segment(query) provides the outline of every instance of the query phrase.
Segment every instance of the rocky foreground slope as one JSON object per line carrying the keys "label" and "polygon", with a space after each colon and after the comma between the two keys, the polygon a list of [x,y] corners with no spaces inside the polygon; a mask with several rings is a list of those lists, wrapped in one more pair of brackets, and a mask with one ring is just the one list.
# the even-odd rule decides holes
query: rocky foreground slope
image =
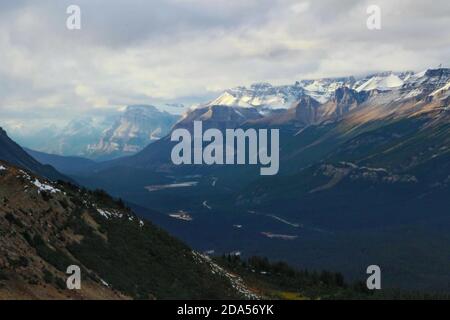
{"label": "rocky foreground slope", "polygon": [[[120,201],[115,201],[102,191],[89,192],[67,183],[53,183],[0,160],[0,299],[166,299],[177,298],[192,299],[257,298],[245,286],[241,279],[228,273],[204,256],[196,253],[149,222],[141,220]],[[67,290],[67,267],[74,264],[81,268],[81,290]]]}

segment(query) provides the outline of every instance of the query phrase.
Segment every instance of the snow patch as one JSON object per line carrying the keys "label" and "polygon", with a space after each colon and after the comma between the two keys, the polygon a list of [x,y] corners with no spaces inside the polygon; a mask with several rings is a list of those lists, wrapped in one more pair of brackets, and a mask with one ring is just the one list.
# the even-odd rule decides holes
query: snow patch
{"label": "snow patch", "polygon": [[97,209],[97,211],[99,214],[107,219],[116,218],[122,218],[123,216],[123,214],[118,211],[112,210],[108,211],[108,210],[101,209]]}
{"label": "snow patch", "polygon": [[193,251],[192,253],[195,261],[198,263],[205,264],[205,263],[209,265],[212,274],[222,276],[226,278],[229,281],[233,288],[247,299],[255,300],[259,300],[260,297],[247,288],[242,278],[237,275],[231,273],[226,270],[217,264],[213,262],[211,258],[205,255]]}
{"label": "snow patch", "polygon": [[360,92],[361,91],[369,91],[377,89],[380,90],[391,90],[395,88],[401,87],[404,83],[397,75],[391,74],[388,76],[375,76],[368,80],[356,89],[356,91]]}
{"label": "snow patch", "polygon": [[38,192],[43,192],[41,191],[53,193],[61,192],[60,190],[48,184],[42,183],[37,179],[34,179],[36,180],[32,183],[38,188]]}

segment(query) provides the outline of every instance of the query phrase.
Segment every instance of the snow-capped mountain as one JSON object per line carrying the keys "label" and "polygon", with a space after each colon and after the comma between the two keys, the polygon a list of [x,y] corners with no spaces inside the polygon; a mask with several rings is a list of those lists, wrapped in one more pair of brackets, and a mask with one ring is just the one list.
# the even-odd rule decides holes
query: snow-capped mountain
{"label": "snow-capped mountain", "polygon": [[400,89],[400,91],[404,96],[408,98],[424,96],[439,97],[443,94],[449,90],[450,74],[450,69],[446,68],[441,68],[437,69],[428,69],[422,72],[414,74],[408,78]]}
{"label": "snow-capped mountain", "polygon": [[[290,85],[274,86],[268,83],[260,83],[254,84],[249,87],[238,87],[226,90],[217,98],[199,107],[205,107],[217,105],[238,107],[245,108],[255,108],[264,113],[268,111],[279,109],[287,109],[293,106],[301,97],[308,96],[322,104],[327,102],[332,98],[335,91],[342,87],[354,88],[355,85],[361,86],[361,90],[364,90],[364,84],[371,79],[357,79],[354,77],[344,77],[340,78],[327,78],[312,80],[302,80]],[[373,77],[379,77],[380,86],[385,83],[390,84],[395,80],[389,78],[386,82],[381,74]],[[368,83],[365,87],[370,87]]]}
{"label": "snow-capped mountain", "polygon": [[[324,78],[313,80],[304,80],[298,81],[291,85],[287,85],[275,86],[268,83],[256,83],[247,88],[242,86],[229,89],[225,91],[217,98],[205,104],[199,106],[199,108],[217,105],[246,108],[256,108],[262,113],[279,109],[287,109],[293,106],[301,97],[308,96],[322,104],[326,103],[332,99],[336,90],[343,87],[347,87],[355,90],[359,92],[376,90],[381,91],[390,91],[413,86],[427,84],[429,81],[436,82],[436,75],[432,75],[432,69],[419,73],[415,73],[410,71],[404,72],[383,72],[361,77]],[[431,76],[432,80],[426,80]]]}
{"label": "snow-capped mountain", "polygon": [[[374,109],[367,117],[371,116],[378,117],[389,114],[393,111],[398,113],[414,111],[414,103],[409,103],[409,107],[400,111],[375,106],[386,106],[391,102],[410,101],[407,99],[435,99],[448,100],[450,74],[449,69],[429,69],[423,72],[415,73],[410,71],[398,73],[386,72],[374,74],[363,77],[328,78],[313,80],[301,80],[292,85],[274,86],[267,83],[254,84],[248,88],[244,87],[238,87],[227,90],[216,99],[191,110],[183,117],[182,123],[185,127],[191,120],[202,120],[206,119],[215,123],[220,127],[227,126],[236,126],[249,121],[255,123],[272,125],[279,124],[293,124],[303,126],[333,120],[338,120],[350,112],[367,107]],[[243,113],[245,109],[259,112],[262,117],[255,117],[255,112]]]}
{"label": "snow-capped mountain", "polygon": [[266,108],[275,109],[280,109],[278,108],[286,109],[303,94],[303,88],[297,83],[293,85],[277,86],[273,86],[268,83],[258,83],[250,86],[250,88],[242,87],[238,87],[227,90],[217,98],[202,106],[205,107],[217,105],[228,106],[233,106],[246,108],[250,108],[252,107],[262,109]]}
{"label": "snow-capped mountain", "polygon": [[168,133],[179,117],[169,113],[159,111],[156,107],[147,105],[134,105],[127,107],[124,113],[118,117],[110,127],[104,131],[98,143],[89,145],[87,153],[92,157],[99,158],[113,158],[119,156],[136,153],[153,141],[160,139]]}

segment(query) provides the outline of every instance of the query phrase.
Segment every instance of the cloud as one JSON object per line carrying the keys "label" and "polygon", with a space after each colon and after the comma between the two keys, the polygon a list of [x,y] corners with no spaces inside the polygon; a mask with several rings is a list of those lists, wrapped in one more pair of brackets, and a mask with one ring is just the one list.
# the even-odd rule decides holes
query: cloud
{"label": "cloud", "polygon": [[[66,29],[66,8],[75,1],[31,0],[1,2],[0,8],[0,117],[27,118],[30,113],[45,119],[49,117],[68,118],[89,114],[97,114],[127,104],[150,103],[164,105],[174,103],[188,105],[229,87],[257,82],[290,83],[302,78],[359,74],[381,70],[417,70],[447,62],[450,52],[450,3],[446,0],[439,0],[428,3],[419,0],[379,1],[343,0],[339,1],[249,0],[244,1],[216,0],[109,0],[78,0],[82,15],[82,31],[70,31]],[[382,30],[370,32],[366,27],[366,7],[371,4],[379,5],[382,12]]]}

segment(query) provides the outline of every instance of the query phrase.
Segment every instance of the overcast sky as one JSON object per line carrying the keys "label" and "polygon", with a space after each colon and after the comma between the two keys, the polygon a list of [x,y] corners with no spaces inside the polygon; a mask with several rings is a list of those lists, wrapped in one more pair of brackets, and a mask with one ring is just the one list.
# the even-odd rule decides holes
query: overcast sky
{"label": "overcast sky", "polygon": [[[396,0],[377,1],[337,0],[292,1],[288,0],[21,0],[10,1],[0,0],[0,126],[6,123],[39,121],[48,122],[93,114],[103,114],[119,106],[138,103],[162,105],[168,102],[191,103],[205,99],[227,88],[257,82],[271,82],[275,84],[287,84],[299,79],[363,74],[383,70],[420,70],[442,64],[448,67],[450,54],[450,1]],[[71,31],[66,28],[66,9],[71,3],[81,6],[82,30]],[[366,26],[367,15],[366,10],[369,4],[380,5],[382,29],[378,31],[369,31]]]}

